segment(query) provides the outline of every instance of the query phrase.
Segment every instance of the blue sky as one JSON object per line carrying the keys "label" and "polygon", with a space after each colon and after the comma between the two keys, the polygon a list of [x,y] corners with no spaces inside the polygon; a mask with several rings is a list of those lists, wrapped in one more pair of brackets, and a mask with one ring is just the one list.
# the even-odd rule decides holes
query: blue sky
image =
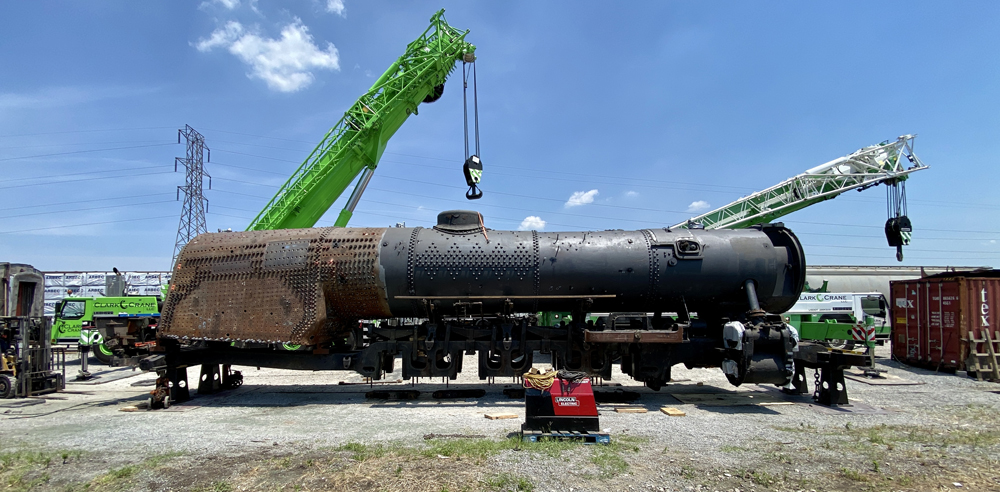
{"label": "blue sky", "polygon": [[[1000,22],[1000,3],[864,2],[820,3],[672,2],[402,2],[218,0],[202,2],[0,2],[0,260],[32,264],[44,270],[161,270],[169,267],[181,205],[175,198],[184,172],[174,173],[174,158],[185,155],[176,133],[187,123],[203,134],[211,150],[208,228],[243,229],[341,115],[427,26],[430,15],[443,6],[450,25],[471,31],[466,39],[477,46],[484,199],[472,203],[464,199],[461,77],[453,74],[442,98],[408,120],[392,140],[351,223],[357,226],[432,225],[439,210],[478,208],[492,229],[516,229],[525,222],[548,231],[660,227],[684,221],[697,201],[716,207],[868,145],[913,132],[916,153],[931,169],[914,174],[907,187],[914,237],[903,265],[1000,265],[996,156],[1000,153],[1000,61],[996,29]],[[809,264],[897,265],[883,237],[885,190],[880,188],[850,193],[783,218],[805,243]],[[331,225],[342,205],[342,198],[318,225]]]}

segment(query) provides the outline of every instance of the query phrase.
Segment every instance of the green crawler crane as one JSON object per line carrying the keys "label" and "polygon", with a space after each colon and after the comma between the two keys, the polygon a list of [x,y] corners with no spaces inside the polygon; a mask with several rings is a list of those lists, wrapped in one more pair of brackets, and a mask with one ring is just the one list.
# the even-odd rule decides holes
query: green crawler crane
{"label": "green crawler crane", "polygon": [[405,53],[380,76],[368,92],[355,102],[251,223],[247,230],[267,230],[312,227],[357,177],[357,183],[346,205],[336,220],[335,226],[346,226],[384,151],[388,141],[412,113],[416,114],[420,102],[433,102],[442,95],[445,81],[459,60],[471,64],[475,59],[475,46],[464,41],[469,31],[461,31],[448,25],[441,10],[430,19],[430,25],[419,38],[409,44]]}

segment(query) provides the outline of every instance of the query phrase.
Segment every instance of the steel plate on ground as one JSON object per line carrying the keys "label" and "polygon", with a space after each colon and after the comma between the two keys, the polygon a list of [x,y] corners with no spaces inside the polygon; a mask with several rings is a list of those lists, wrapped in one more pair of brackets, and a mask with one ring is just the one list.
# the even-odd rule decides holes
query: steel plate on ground
{"label": "steel plate on ground", "polygon": [[870,385],[884,385],[888,386],[899,385],[918,385],[925,384],[924,382],[908,380],[891,374],[883,374],[878,377],[874,377],[872,378],[866,377],[862,371],[845,371],[844,376],[848,379]]}
{"label": "steel plate on ground", "polygon": [[761,392],[730,392],[726,393],[671,393],[671,396],[685,404],[692,404],[700,406],[727,406],[758,405],[764,403],[768,403],[781,402],[786,400],[770,394]]}

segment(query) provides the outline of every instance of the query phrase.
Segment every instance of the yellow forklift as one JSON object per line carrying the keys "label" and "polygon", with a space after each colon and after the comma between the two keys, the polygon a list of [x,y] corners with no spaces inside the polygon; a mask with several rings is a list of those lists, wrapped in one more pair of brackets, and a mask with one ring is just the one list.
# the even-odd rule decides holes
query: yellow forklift
{"label": "yellow forklift", "polygon": [[[57,353],[51,347],[51,322],[43,315],[44,277],[41,272],[29,265],[0,262],[0,398],[26,397],[56,392],[65,388],[65,351]],[[57,371],[56,367],[61,367],[61,372]]]}

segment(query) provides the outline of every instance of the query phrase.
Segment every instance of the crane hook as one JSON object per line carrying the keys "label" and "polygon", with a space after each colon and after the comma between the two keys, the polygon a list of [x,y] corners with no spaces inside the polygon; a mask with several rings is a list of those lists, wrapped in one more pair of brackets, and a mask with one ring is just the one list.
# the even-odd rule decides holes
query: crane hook
{"label": "crane hook", "polygon": [[483,167],[480,159],[477,155],[473,155],[468,158],[463,166],[463,169],[469,189],[466,194],[466,198],[470,200],[480,199],[484,193],[476,187],[482,178]]}

